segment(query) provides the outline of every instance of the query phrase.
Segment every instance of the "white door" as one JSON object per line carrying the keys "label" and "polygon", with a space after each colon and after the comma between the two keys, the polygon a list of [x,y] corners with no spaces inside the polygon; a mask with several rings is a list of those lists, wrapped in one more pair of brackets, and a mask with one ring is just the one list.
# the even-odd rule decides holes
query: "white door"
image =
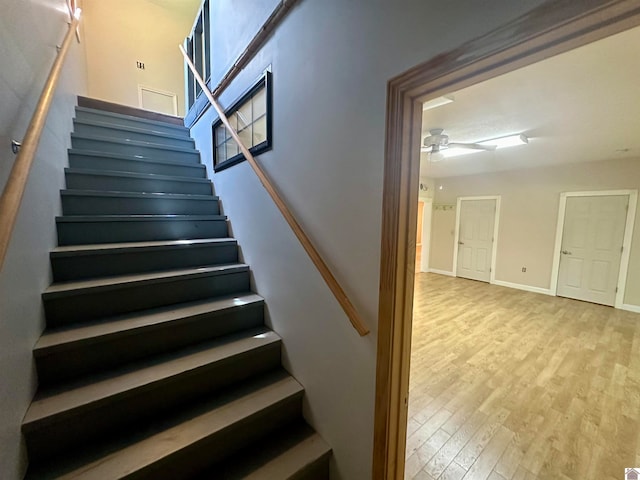
{"label": "white door", "polygon": [[464,200],[460,201],[458,248],[456,276],[487,282],[490,282],[494,227],[496,207],[496,199],[487,199],[485,200]]}
{"label": "white door", "polygon": [[429,199],[424,201],[422,231],[422,246],[421,259],[420,272],[429,272],[430,241],[431,231],[432,211],[433,205],[431,199]]}
{"label": "white door", "polygon": [[559,269],[557,295],[600,304],[614,306],[622,252],[629,196],[625,195],[599,196],[567,197]]}

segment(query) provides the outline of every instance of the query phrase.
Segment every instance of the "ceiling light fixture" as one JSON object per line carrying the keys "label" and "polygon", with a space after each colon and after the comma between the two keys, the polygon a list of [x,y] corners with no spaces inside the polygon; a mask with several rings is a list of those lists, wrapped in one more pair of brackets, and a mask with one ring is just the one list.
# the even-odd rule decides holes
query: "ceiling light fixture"
{"label": "ceiling light fixture", "polygon": [[[529,143],[528,137],[523,134],[508,135],[510,136],[499,137],[494,139],[477,142],[479,145],[494,146],[498,149],[527,144]],[[440,155],[436,158],[432,159],[432,161],[440,161],[441,159],[466,155],[481,152],[484,150],[469,149],[463,148],[451,147],[449,148],[444,148],[437,152]],[[421,152],[431,153],[431,147],[422,147]]]}
{"label": "ceiling light fixture", "polygon": [[423,103],[423,111],[436,108],[453,102],[455,98],[451,95],[444,96],[438,97]]}

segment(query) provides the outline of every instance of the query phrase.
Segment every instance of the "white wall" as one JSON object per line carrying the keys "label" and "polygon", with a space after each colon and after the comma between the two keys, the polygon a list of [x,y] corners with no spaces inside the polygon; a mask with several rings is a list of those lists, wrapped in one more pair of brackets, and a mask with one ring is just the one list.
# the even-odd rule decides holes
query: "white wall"
{"label": "white wall", "polygon": [[[40,295],[50,282],[49,250],[57,244],[54,218],[60,211],[59,191],[64,185],[63,168],[67,163],[66,150],[69,146],[76,94],[86,94],[86,73],[83,46],[74,42],[70,50],[33,166],[4,267],[0,273],[0,478],[10,480],[24,478],[25,456],[21,443],[20,424],[35,390],[35,375],[32,364],[32,349],[44,325]],[[67,29],[68,15],[64,13],[65,0],[29,0],[25,1],[3,1],[0,19],[0,100],[0,186],[4,186],[14,159],[9,146],[9,138],[22,139],[56,53],[55,46],[60,43]]]}
{"label": "white wall", "polygon": [[[88,93],[90,97],[139,108],[138,85],[178,94],[178,115],[184,116],[184,73],[182,56],[178,47],[191,32],[196,9],[192,0],[173,3],[173,7],[162,6],[148,0],[84,0],[84,6],[86,47],[88,71]],[[137,60],[145,64],[145,70],[138,69],[136,65]]]}
{"label": "white wall", "polygon": [[[379,0],[301,0],[264,48],[222,96],[222,104],[229,105],[271,64],[274,83],[274,149],[258,158],[373,330],[369,337],[359,338],[246,162],[213,175],[213,181],[245,259],[251,265],[256,290],[266,298],[270,325],[284,338],[284,363],[306,389],[305,413],[309,420],[334,449],[333,479],[357,480],[370,478],[372,455],[383,167],[385,126],[386,84],[389,79],[416,64],[455,47],[525,12],[540,1],[493,0],[489,2],[417,0],[394,2]],[[244,46],[234,42],[252,37],[276,0],[220,0],[212,2],[213,78],[218,80]],[[204,161],[211,167],[211,124],[215,117],[210,109],[192,129]],[[239,33],[234,21],[245,27]]]}
{"label": "white wall", "polygon": [[[560,193],[575,191],[637,189],[640,185],[640,159],[635,159],[580,163],[539,168],[445,178],[438,179],[437,183],[443,186],[443,190],[436,189],[435,204],[455,204],[458,196],[502,195],[496,262],[496,280],[545,289],[550,288]],[[452,232],[455,228],[455,212],[448,212],[439,216],[432,229],[431,267],[449,271],[453,269],[454,240]],[[640,305],[640,209],[638,211],[635,224],[624,304]],[[526,267],[526,272],[522,272],[522,267]]]}

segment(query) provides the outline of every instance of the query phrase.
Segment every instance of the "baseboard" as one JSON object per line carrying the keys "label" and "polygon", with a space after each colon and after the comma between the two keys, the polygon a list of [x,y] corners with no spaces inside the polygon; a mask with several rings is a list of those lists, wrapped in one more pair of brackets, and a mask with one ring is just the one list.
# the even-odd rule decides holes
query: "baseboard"
{"label": "baseboard", "polygon": [[[497,280],[495,280],[491,283],[494,285],[526,291],[551,296],[556,296],[550,289],[548,289],[521,284]],[[640,305],[622,304],[619,309],[636,313],[640,313]],[[428,272],[447,276],[454,277],[456,276],[453,272],[430,268]]]}
{"label": "baseboard", "polygon": [[556,295],[549,289],[521,284],[497,280],[493,280],[492,284],[505,287],[517,289],[525,291],[547,295],[552,296]]}
{"label": "baseboard", "polygon": [[640,306],[636,305],[626,304],[624,304],[619,307],[622,310],[628,311],[636,313],[640,313]]}
{"label": "baseboard", "polygon": [[455,274],[453,273],[454,272],[441,270],[430,268],[428,270],[429,273],[433,273],[447,276],[454,277],[455,277]]}

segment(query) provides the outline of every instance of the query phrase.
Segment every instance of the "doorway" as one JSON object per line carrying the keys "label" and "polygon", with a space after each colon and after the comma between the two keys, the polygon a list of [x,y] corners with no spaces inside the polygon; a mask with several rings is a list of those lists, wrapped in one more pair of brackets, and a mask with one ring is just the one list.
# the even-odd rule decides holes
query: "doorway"
{"label": "doorway", "polygon": [[421,198],[418,203],[417,229],[416,244],[416,255],[415,272],[429,272],[430,243],[432,214],[433,203],[431,198]]}
{"label": "doorway", "polygon": [[456,276],[479,281],[490,283],[495,279],[495,264],[498,228],[500,196],[484,196],[482,197],[458,197],[457,207],[456,232],[454,244],[454,269]]}
{"label": "doorway", "polygon": [[419,200],[418,205],[417,225],[416,248],[416,271],[419,272],[421,271],[421,267],[423,247],[423,236],[424,214],[424,202]]}
{"label": "doorway", "polygon": [[466,87],[535,62],[640,25],[640,4],[631,0],[621,0],[606,3],[588,4],[581,2],[546,2],[519,18],[446,54],[440,55],[389,80],[388,91],[382,233],[382,244],[393,248],[383,248],[381,263],[379,309],[373,477],[377,479],[395,479],[403,477],[406,434],[414,276],[406,273],[414,262],[419,168],[420,122],[423,102],[436,98],[452,90]]}
{"label": "doorway", "polygon": [[556,242],[556,253],[554,261],[555,293],[559,296],[620,308],[623,302],[627,277],[631,240],[636,210],[637,192],[629,190],[588,192],[572,192],[561,195]]}

